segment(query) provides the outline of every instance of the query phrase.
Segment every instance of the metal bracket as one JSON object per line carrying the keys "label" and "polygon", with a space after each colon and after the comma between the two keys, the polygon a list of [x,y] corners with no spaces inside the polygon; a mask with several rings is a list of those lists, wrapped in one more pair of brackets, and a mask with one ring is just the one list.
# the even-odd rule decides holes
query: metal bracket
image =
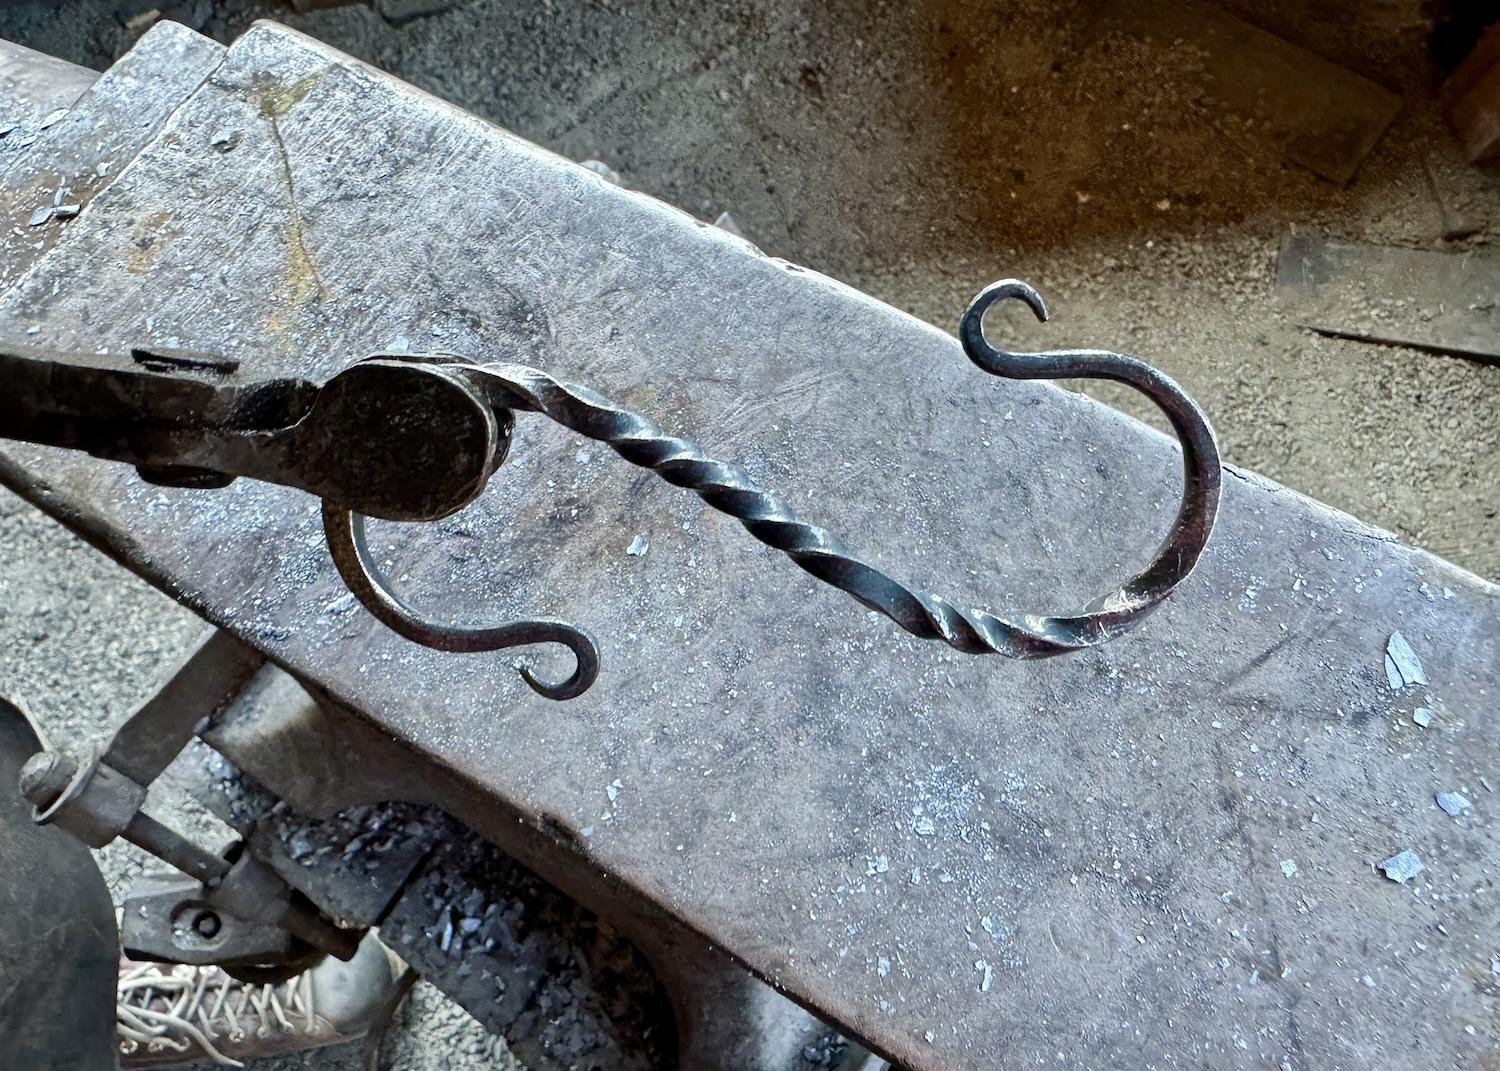
{"label": "metal bracket", "polygon": [[33,819],[38,825],[55,824],[92,848],[102,848],[120,836],[193,879],[196,899],[246,924],[278,927],[318,950],[346,960],[354,955],[361,933],[336,926],[267,867],[243,852],[243,842],[236,842],[224,856],[215,855],[142,811],[148,788],[195,733],[246,684],[263,663],[264,657],[227,633],[215,631],[201,643],[171,680],[122,724],[108,743],[77,756],[63,751],[41,751],[31,757],[20,771],[20,793],[35,806]]}
{"label": "metal bracket", "polygon": [[148,873],[133,881],[122,910],[121,941],[125,953],[134,959],[202,965],[217,964],[226,968],[294,962],[307,949],[287,931],[274,925],[243,920],[206,898],[203,882],[174,873]]}

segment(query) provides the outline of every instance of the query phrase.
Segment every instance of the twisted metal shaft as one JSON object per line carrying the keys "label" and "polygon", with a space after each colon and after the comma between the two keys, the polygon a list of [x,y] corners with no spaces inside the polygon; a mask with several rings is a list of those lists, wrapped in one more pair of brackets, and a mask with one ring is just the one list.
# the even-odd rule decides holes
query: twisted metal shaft
{"label": "twisted metal shaft", "polygon": [[[537,412],[584,436],[606,444],[626,460],[698,495],[711,507],[737,519],[757,540],[788,555],[800,567],[921,638],[939,639],[962,652],[1037,658],[1101,644],[1131,628],[1191,572],[1207,543],[1216,516],[1222,469],[1213,433],[1202,411],[1173,380],[1136,357],[1096,350],[1014,353],[995,348],[986,337],[982,319],[989,308],[1005,298],[1023,300],[1040,320],[1048,319],[1047,305],[1033,288],[1014,279],[986,287],[972,302],[960,322],[960,340],[970,360],[986,372],[1008,378],[1095,378],[1123,382],[1149,396],[1168,418],[1182,446],[1184,485],[1180,507],[1166,538],[1146,569],[1073,615],[998,614],[956,606],[941,597],[908,588],[862,558],[827,530],[799,519],[790,506],[757,484],[742,468],[707,456],[700,448],[585,387],[560,380],[536,368],[515,364],[475,365],[453,357],[409,355],[405,358],[458,380],[500,418],[515,410]],[[527,684],[547,698],[569,699],[587,690],[598,674],[597,650],[591,636],[577,626],[547,619],[478,627],[436,622],[421,615],[394,592],[369,553],[361,519],[345,505],[324,501],[324,528],[334,561],[353,592],[372,614],[406,638],[443,650],[476,652],[544,642],[562,643],[575,655],[575,671],[565,680],[546,683],[522,668]],[[506,443],[510,420],[502,419]]]}
{"label": "twisted metal shaft", "polygon": [[1184,491],[1181,507],[1166,539],[1147,569],[1073,616],[999,615],[980,609],[962,609],[938,596],[910,589],[868,562],[827,530],[799,519],[788,504],[756,484],[742,468],[707,456],[695,444],[670,434],[649,419],[619,407],[600,394],[528,366],[507,364],[455,368],[498,409],[532,411],[612,448],[621,457],[699,495],[711,507],[737,519],[756,539],[788,555],[804,570],[886,616],[917,637],[939,639],[961,651],[1033,659],[1100,644],[1127,630],[1159,604],[1192,569],[1206,544],[1216,512],[1220,487],[1220,461],[1213,434],[1202,411],[1172,379],[1136,358],[1099,350],[1010,353],[993,348],[984,335],[983,316],[992,304],[1007,297],[1024,300],[1043,321],[1048,313],[1040,294],[1024,283],[1007,279],[986,289],[972,302],[961,323],[960,338],[970,359],[987,373],[1013,378],[1103,378],[1125,383],[1148,395],[1166,414],[1183,443]]}

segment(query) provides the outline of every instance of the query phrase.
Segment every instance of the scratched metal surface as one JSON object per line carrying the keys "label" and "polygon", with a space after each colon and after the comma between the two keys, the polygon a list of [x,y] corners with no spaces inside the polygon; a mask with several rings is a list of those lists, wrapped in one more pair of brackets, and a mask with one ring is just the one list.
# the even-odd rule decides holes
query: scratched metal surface
{"label": "scratched metal surface", "polygon": [[68,108],[96,81],[97,73],[8,41],[0,42],[0,110],[0,130],[7,131],[0,139],[0,169],[8,167],[11,161],[21,156],[45,134],[42,124],[57,112]]}
{"label": "scratched metal surface", "polygon": [[73,104],[67,115],[48,127],[25,151],[0,159],[0,200],[6,212],[0,219],[0,292],[13,283],[50,248],[72,220],[51,220],[32,225],[36,212],[58,204],[86,206],[152,138],[166,116],[201,83],[222,59],[224,47],[176,23],[163,22],[153,27]]}
{"label": "scratched metal surface", "polygon": [[[1493,585],[1245,472],[1228,479],[1220,527],[1198,573],[1138,632],[1096,652],[1034,664],[972,658],[912,639],[803,575],[693,498],[525,418],[516,454],[481,503],[434,527],[374,526],[375,539],[413,600],[469,620],[551,613],[596,629],[606,663],[593,691],[561,706],[531,695],[504,656],[446,656],[403,643],[352,606],[322,548],[314,501],[249,483],[212,493],[149,488],[121,468],[24,446],[4,449],[3,479],[116,551],[170,592],[324,685],[389,731],[549,827],[573,831],[580,851],[793,993],[910,1066],[1246,1067],[1473,1066],[1499,1052],[1495,826],[1500,603]],[[1075,606],[1145,560],[1175,505],[1177,460],[1162,437],[1085,398],[974,373],[949,337],[836,283],[773,259],[287,31],[260,25],[0,305],[0,332],[38,323],[43,345],[200,345],[264,370],[326,375],[361,353],[398,345],[527,362],[587,382],[735,460],[900,575],[981,605],[1059,610]],[[1382,659],[1395,628],[1416,648],[1430,685],[1391,688]],[[1405,886],[1380,876],[1373,864],[1408,847],[1428,869]],[[1434,792],[1465,792],[1474,810],[1455,820],[1434,806]],[[1425,731],[1410,721],[1417,705],[1437,712]]]}

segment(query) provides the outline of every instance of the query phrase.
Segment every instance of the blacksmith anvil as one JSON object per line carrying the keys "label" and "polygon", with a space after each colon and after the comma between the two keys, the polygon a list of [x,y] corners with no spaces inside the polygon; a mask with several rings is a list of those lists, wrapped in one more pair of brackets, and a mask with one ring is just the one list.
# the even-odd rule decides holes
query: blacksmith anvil
{"label": "blacksmith anvil", "polygon": [[[703,501],[617,463],[517,405],[519,434],[488,492],[435,524],[373,524],[365,548],[387,584],[468,625],[541,610],[594,629],[606,651],[595,686],[563,705],[535,693],[501,654],[429,650],[364,612],[327,550],[328,520],[314,495],[254,479],[197,489],[182,469],[145,483],[131,467],[45,446],[4,446],[0,479],[297,681],[307,702],[265,703],[266,680],[193,727],[274,801],[322,823],[391,800],[437,809],[627,937],[674,1001],[678,1055],[691,1067],[784,1067],[761,1044],[792,1000],[882,1055],[912,1068],[1087,1066],[1345,1067],[1398,1058],[1427,1065],[1476,1064],[1496,1051],[1490,964],[1500,933],[1488,890],[1497,850],[1479,786],[1476,815],[1456,821],[1430,805],[1432,791],[1492,782],[1500,730],[1486,717],[1500,660],[1500,604],[1493,586],[1352,519],[1231,466],[1213,539],[1164,611],[1106,645],[1048,661],[979,659],[915,639],[789,571]],[[958,604],[1079,605],[1108,578],[1152,569],[1132,532],[1176,531],[1179,456],[1171,440],[1090,400],[1044,385],[976,375],[950,336],[574,166],[291,32],[260,25],[225,51],[170,26],[157,29],[31,145],[0,148],[8,212],[0,325],[8,352],[30,346],[152,365],[203,354],[262,380],[331,383],[357,355],[439,352],[577,381],[687,434],[799,504],[838,504],[829,527],[871,535],[870,563],[935,582],[964,577]],[[421,917],[423,857],[355,910],[352,876],[322,881],[249,830],[246,845],[321,916],[374,925],[441,979],[465,928]],[[1399,885],[1375,866],[1402,848],[1426,860],[1425,873]],[[497,1003],[470,976],[449,986],[482,1019]],[[1422,672],[1386,674],[1386,652],[1398,631]],[[542,683],[569,675],[546,647],[533,653]]]}

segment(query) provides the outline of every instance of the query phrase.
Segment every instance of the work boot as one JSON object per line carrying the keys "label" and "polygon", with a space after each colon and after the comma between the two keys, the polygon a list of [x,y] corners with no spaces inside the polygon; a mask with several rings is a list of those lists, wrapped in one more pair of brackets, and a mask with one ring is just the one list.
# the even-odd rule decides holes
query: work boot
{"label": "work boot", "polygon": [[232,977],[220,968],[138,962],[122,958],[117,990],[116,1033],[122,1068],[151,1068],[203,1063],[239,1067],[248,1059],[318,1048],[370,1036],[376,1045],[416,975],[371,933],[364,938],[354,958],[348,964],[327,956],[307,970],[280,984],[248,984]]}

